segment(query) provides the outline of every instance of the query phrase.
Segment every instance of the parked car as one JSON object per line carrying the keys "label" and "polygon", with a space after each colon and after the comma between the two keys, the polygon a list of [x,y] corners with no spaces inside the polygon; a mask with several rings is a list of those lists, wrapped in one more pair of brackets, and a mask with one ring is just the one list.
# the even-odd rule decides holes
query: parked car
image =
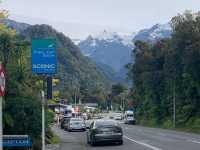
{"label": "parked car", "polygon": [[71,118],[69,122],[68,121],[68,125],[67,130],[70,131],[85,131],[86,129],[86,127],[84,119],[80,118]]}
{"label": "parked car", "polygon": [[101,119],[103,120],[96,120],[92,122],[90,128],[87,133],[87,143],[93,145],[95,145],[97,143],[112,142],[117,143],[121,145],[123,144],[123,133],[122,129],[118,123],[116,121],[112,120],[105,120]]}

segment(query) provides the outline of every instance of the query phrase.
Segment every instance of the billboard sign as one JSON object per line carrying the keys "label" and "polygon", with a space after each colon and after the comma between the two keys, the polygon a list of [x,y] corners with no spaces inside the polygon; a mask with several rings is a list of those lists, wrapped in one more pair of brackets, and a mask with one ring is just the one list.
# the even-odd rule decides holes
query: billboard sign
{"label": "billboard sign", "polygon": [[33,40],[32,41],[32,72],[36,74],[55,74],[57,70],[56,50],[56,43],[54,39],[35,39]]}

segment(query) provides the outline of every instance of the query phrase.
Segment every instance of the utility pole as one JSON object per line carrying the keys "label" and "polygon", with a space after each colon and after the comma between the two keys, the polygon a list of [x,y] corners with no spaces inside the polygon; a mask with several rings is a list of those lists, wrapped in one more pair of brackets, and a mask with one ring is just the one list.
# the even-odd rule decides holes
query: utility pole
{"label": "utility pole", "polygon": [[[76,86],[75,88],[75,110],[77,105],[76,100]],[[75,112],[75,116],[76,118],[76,114]]]}
{"label": "utility pole", "polygon": [[45,95],[44,90],[41,91],[42,101],[42,150],[45,150]]}
{"label": "utility pole", "polygon": [[173,127],[176,128],[176,104],[175,91],[175,85],[174,83],[173,92]]}

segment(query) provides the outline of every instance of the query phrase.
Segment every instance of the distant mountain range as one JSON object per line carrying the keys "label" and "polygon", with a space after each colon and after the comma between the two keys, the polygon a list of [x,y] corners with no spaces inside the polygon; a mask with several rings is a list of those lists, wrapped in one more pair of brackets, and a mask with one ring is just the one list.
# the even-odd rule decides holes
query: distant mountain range
{"label": "distant mountain range", "polygon": [[[118,82],[127,83],[127,81],[125,81],[127,70],[124,66],[135,59],[131,56],[132,51],[134,47],[134,43],[136,40],[140,40],[148,42],[154,42],[160,39],[170,37],[172,30],[170,26],[170,24],[157,24],[152,27],[148,29],[143,29],[136,33],[126,34],[127,35],[117,33],[115,32],[104,31],[101,33],[97,35],[90,35],[84,40],[74,39],[73,41],[80,49],[83,55],[87,56],[87,57],[92,59],[96,64],[97,70],[102,74],[108,79],[114,82]],[[31,26],[31,25],[24,23],[22,23],[7,19],[8,20],[4,20],[4,23],[11,28],[15,29],[18,33],[21,33]]]}
{"label": "distant mountain range", "polygon": [[[104,31],[100,34],[95,36],[89,35],[86,39],[81,41],[76,39],[76,43],[79,47],[81,51],[84,55],[89,57],[94,60],[97,64],[101,64],[100,67],[107,65],[111,68],[112,68],[115,73],[114,79],[121,80],[119,81],[125,80],[127,71],[125,67],[123,67],[131,61],[134,61],[134,58],[132,58],[131,54],[134,47],[134,43],[137,39],[138,40],[149,42],[154,42],[160,39],[170,37],[172,30],[170,26],[170,24],[157,24],[152,27],[151,28],[142,30],[136,33],[131,33],[130,35],[126,35]],[[103,70],[107,71],[107,67]]]}

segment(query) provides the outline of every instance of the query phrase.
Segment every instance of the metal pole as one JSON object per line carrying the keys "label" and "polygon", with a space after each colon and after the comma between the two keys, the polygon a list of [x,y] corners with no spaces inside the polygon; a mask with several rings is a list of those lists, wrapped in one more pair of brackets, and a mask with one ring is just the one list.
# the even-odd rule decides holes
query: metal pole
{"label": "metal pole", "polygon": [[[75,110],[77,105],[76,98],[76,87],[75,89]],[[77,117],[76,111],[75,113],[75,117]]]}
{"label": "metal pole", "polygon": [[122,103],[123,101],[123,112],[124,114],[125,106],[125,102],[124,97]]}
{"label": "metal pole", "polygon": [[173,126],[175,129],[176,125],[176,105],[175,92],[175,86],[174,84],[173,93]]}
{"label": "metal pole", "polygon": [[3,118],[2,111],[2,103],[3,97],[0,96],[0,150],[3,150],[3,127],[2,116]]}
{"label": "metal pole", "polygon": [[42,99],[42,150],[45,150],[45,96],[44,91],[41,91]]}

